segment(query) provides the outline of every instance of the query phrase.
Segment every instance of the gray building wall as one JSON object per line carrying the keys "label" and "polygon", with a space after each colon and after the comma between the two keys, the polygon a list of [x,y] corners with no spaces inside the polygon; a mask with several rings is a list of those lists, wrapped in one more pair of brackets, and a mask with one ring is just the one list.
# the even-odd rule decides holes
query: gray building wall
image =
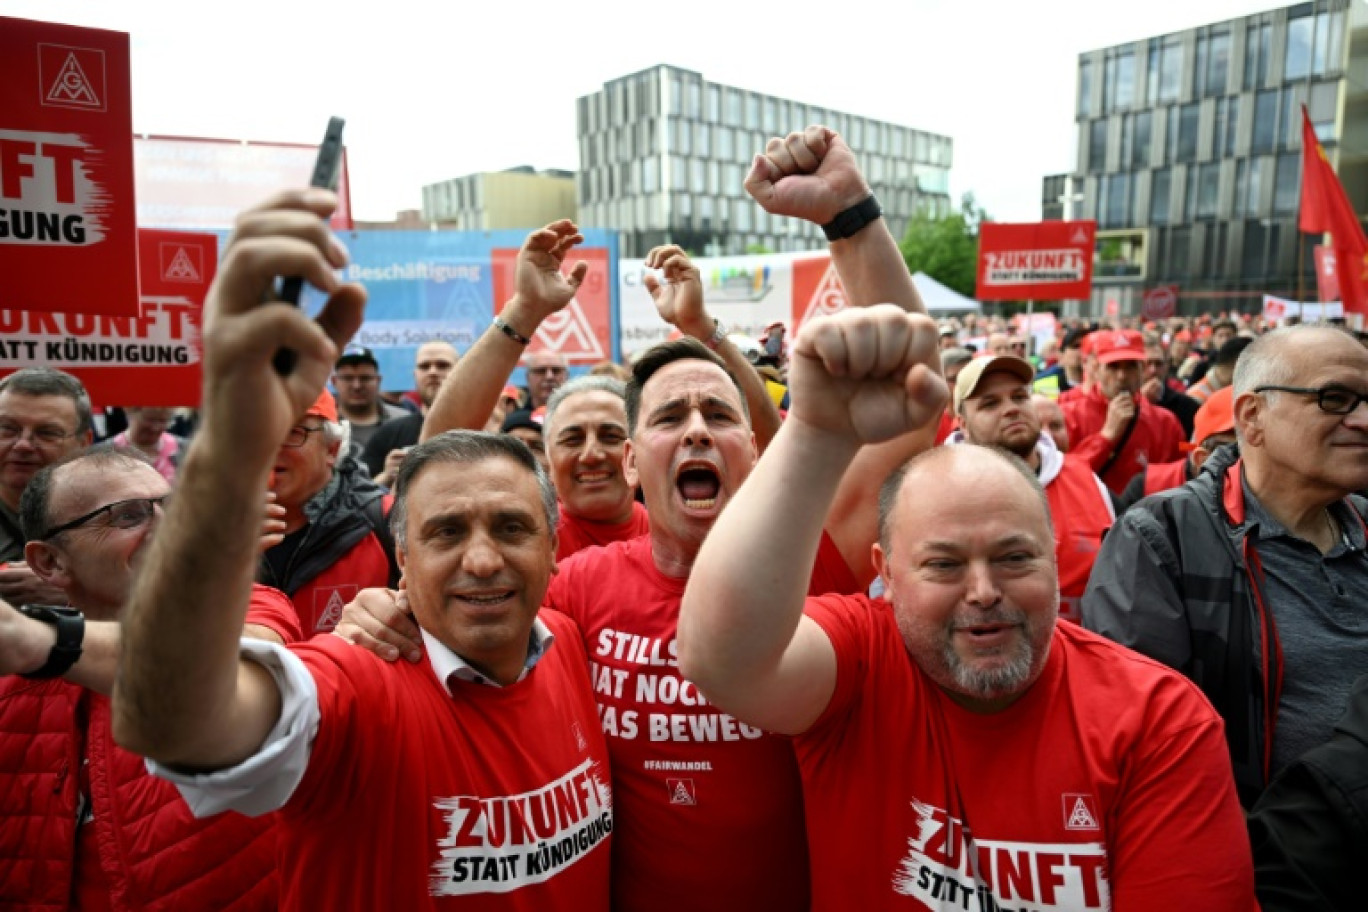
{"label": "gray building wall", "polygon": [[[1301,237],[1297,229],[1301,170],[1301,106],[1304,102],[1332,164],[1337,161],[1346,127],[1345,106],[1355,103],[1357,91],[1345,77],[1351,66],[1350,0],[1320,0],[1080,54],[1076,118],[1078,141],[1075,183],[1084,193],[1079,217],[1097,219],[1100,238],[1145,233],[1143,269],[1115,270],[1130,275],[1095,277],[1093,313],[1101,313],[1107,299],[1119,300],[1122,314],[1137,313],[1144,286],[1178,283],[1182,310],[1256,309],[1264,292],[1315,297],[1313,249],[1320,236]],[[1362,186],[1354,160],[1339,162],[1346,186]],[[1351,195],[1351,202],[1362,213],[1365,200]]]}
{"label": "gray building wall", "polygon": [[581,225],[620,231],[622,256],[639,257],[658,244],[675,243],[698,255],[736,255],[761,247],[776,252],[822,248],[826,241],[817,226],[767,215],[744,192],[742,185],[753,157],[769,139],[820,122],[838,131],[852,147],[896,237],[900,237],[919,206],[938,214],[949,212],[948,177],[952,159],[950,138],[710,82],[698,73],[663,65],[608,82],[601,91],[578,99],[579,162],[578,201]]}

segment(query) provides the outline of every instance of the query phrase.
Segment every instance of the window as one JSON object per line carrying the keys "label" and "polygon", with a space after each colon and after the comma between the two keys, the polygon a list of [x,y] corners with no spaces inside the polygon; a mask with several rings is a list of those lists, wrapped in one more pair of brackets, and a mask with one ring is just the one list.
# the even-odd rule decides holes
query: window
{"label": "window", "polygon": [[1253,121],[1253,137],[1251,149],[1253,153],[1263,153],[1272,151],[1275,145],[1279,92],[1275,89],[1261,91],[1256,94]]}
{"label": "window", "polygon": [[1117,228],[1126,227],[1129,221],[1130,183],[1130,174],[1117,174],[1104,176],[1101,183],[1102,210],[1099,227],[1104,228]]}
{"label": "window", "polygon": [[745,97],[745,118],[744,125],[753,128],[761,123],[760,106],[759,97],[753,93],[747,93]]}
{"label": "window", "polygon": [[1128,51],[1106,59],[1104,74],[1104,112],[1108,113],[1130,107],[1134,100],[1134,54]]}
{"label": "window", "polygon": [[716,123],[720,122],[721,118],[720,88],[716,85],[709,85],[707,89],[707,100],[706,119],[712,123]]}
{"label": "window", "polygon": [[699,123],[695,124],[695,154],[702,157],[708,157],[712,155],[711,146],[711,127],[706,123]]}
{"label": "window", "polygon": [[776,100],[772,98],[766,98],[764,105],[764,113],[763,128],[766,133],[772,135],[776,133],[780,130],[779,123],[778,108],[778,104]]}
{"label": "window", "polygon": [[1178,279],[1188,279],[1190,274],[1191,252],[1191,229],[1187,227],[1174,227],[1171,232],[1168,254],[1168,263],[1167,274],[1169,278]]}
{"label": "window", "polygon": [[726,127],[719,127],[717,130],[717,139],[718,141],[717,152],[718,157],[725,160],[731,160],[735,158],[735,152],[733,136],[733,130]]}
{"label": "window", "polygon": [[1090,104],[1092,81],[1093,63],[1089,60],[1081,60],[1079,67],[1079,73],[1077,111],[1078,117],[1086,117],[1091,113]]}
{"label": "window", "polygon": [[1100,118],[1091,122],[1088,155],[1088,172],[1096,173],[1104,170],[1106,161],[1107,119]]}
{"label": "window", "polygon": [[1162,103],[1176,101],[1180,95],[1181,87],[1182,53],[1181,43],[1178,38],[1168,38],[1164,40],[1160,53],[1158,93],[1157,101]]}
{"label": "window", "polygon": [[689,117],[696,119],[700,118],[701,114],[701,89],[700,84],[696,81],[689,81],[687,88],[687,105],[686,110]]}
{"label": "window", "polygon": [[1157,225],[1169,224],[1170,195],[1171,187],[1171,170],[1167,168],[1154,170],[1152,180],[1150,201],[1151,205],[1150,222]]}
{"label": "window", "polygon": [[1225,94],[1228,80],[1231,43],[1231,36],[1228,30],[1210,34],[1208,40],[1209,44],[1202,89],[1198,94],[1201,98]]}
{"label": "window", "polygon": [[641,184],[643,193],[656,193],[659,189],[659,160],[653,157],[642,160],[642,173]]}
{"label": "window", "polygon": [[690,172],[689,190],[696,194],[704,193],[705,189],[705,175],[704,162],[700,159],[694,158],[689,160]]}
{"label": "window", "polygon": [[1247,278],[1259,278],[1269,275],[1276,260],[1280,231],[1280,226],[1276,223],[1266,223],[1256,220],[1245,222],[1244,241],[1241,260],[1242,266],[1242,275]]}
{"label": "window", "polygon": [[1244,89],[1249,90],[1261,88],[1267,80],[1271,40],[1271,24],[1252,24],[1248,27],[1246,37],[1244,83]]}
{"label": "window", "polygon": [[1227,234],[1228,224],[1223,222],[1208,227],[1203,256],[1202,276],[1206,278],[1220,278],[1224,273],[1227,248]]}
{"label": "window", "polygon": [[1177,126],[1176,133],[1170,136],[1170,162],[1179,163],[1195,161],[1197,149],[1199,106],[1196,102],[1170,109],[1170,127]]}
{"label": "window", "polygon": [[1196,181],[1192,183],[1193,169],[1189,170],[1190,186],[1196,186],[1195,203],[1189,207],[1190,217],[1194,219],[1214,219],[1217,213],[1220,163],[1208,163],[1200,166],[1195,172]]}
{"label": "window", "polygon": [[1256,217],[1262,214],[1262,188],[1265,171],[1265,158],[1252,158],[1248,160],[1247,181],[1245,188],[1243,214],[1252,217]]}
{"label": "window", "polygon": [[1338,100],[1339,86],[1337,82],[1324,82],[1315,84],[1311,87],[1308,111],[1318,139],[1323,143],[1335,142],[1335,117]]}
{"label": "window", "polygon": [[1275,215],[1288,215],[1297,212],[1299,198],[1300,158],[1299,153],[1286,153],[1278,156],[1275,169],[1273,210]]}
{"label": "window", "polygon": [[726,107],[724,120],[728,125],[738,126],[742,124],[743,106],[741,94],[739,90],[728,88],[726,94]]}
{"label": "window", "polygon": [[1142,169],[1149,165],[1150,157],[1152,112],[1146,111],[1135,115],[1133,146],[1129,164],[1132,169]]}
{"label": "window", "polygon": [[1343,39],[1344,13],[1323,11],[1312,15],[1306,14],[1288,20],[1283,76],[1289,81],[1339,70],[1341,48]]}

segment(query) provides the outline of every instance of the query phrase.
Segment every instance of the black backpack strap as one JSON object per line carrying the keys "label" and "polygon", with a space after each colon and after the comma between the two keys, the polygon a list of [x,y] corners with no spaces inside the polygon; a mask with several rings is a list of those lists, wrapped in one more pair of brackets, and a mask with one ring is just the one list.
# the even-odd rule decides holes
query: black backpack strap
{"label": "black backpack strap", "polygon": [[363,515],[384,549],[389,566],[388,587],[392,589],[397,588],[401,574],[395,552],[396,545],[388,519],[388,515],[393,503],[393,497],[389,494],[371,499],[363,509]]}

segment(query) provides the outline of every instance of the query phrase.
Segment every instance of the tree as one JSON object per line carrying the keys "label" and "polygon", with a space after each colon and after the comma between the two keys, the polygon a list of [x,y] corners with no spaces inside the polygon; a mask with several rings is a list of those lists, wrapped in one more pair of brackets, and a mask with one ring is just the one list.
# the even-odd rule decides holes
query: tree
{"label": "tree", "polygon": [[978,206],[972,194],[967,192],[962,198],[959,211],[937,218],[924,208],[911,218],[900,247],[910,272],[922,272],[961,294],[973,297],[976,283],[979,224],[989,216]]}

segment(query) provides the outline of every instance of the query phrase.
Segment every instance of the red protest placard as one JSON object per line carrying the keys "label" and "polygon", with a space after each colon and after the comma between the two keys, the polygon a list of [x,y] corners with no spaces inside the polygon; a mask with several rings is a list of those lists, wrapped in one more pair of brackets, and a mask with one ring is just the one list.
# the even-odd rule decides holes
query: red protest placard
{"label": "red protest placard", "polygon": [[128,34],[6,18],[0,18],[0,275],[0,308],[29,311],[63,311],[133,316],[138,312],[137,267]]}
{"label": "red protest placard", "polygon": [[1090,297],[1095,236],[1095,221],[1046,221],[1037,223],[1014,224],[986,222],[980,225],[978,271],[975,297],[981,300],[1055,300],[1084,299]]}
{"label": "red protest placard", "polygon": [[143,291],[137,316],[9,310],[0,310],[0,376],[20,368],[47,365],[67,372],[82,380],[95,406],[197,406],[201,391],[201,328],[203,304],[216,270],[217,240],[213,235],[144,230],[138,232]]}
{"label": "red protest placard", "polygon": [[[555,351],[563,355],[569,364],[591,365],[611,358],[611,327],[610,258],[607,248],[575,247],[562,265],[567,270],[580,260],[587,261],[589,269],[575,297],[564,309],[544,319],[528,347],[528,352]],[[510,248],[496,248],[491,251],[491,261],[495,315],[501,312],[508,299],[512,297],[518,250]]]}

